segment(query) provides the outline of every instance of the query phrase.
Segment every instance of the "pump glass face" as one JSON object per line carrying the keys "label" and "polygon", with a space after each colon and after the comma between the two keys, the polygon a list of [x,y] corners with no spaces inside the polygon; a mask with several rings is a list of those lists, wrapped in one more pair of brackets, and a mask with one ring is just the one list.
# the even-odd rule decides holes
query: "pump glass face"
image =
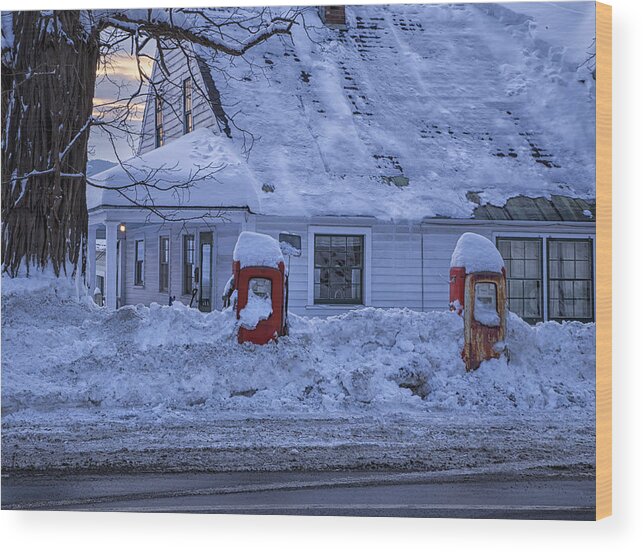
{"label": "pump glass face", "polygon": [[500,320],[497,309],[497,288],[495,283],[485,282],[475,283],[474,320],[486,326],[500,326]]}
{"label": "pump glass face", "polygon": [[251,293],[258,297],[263,298],[271,298],[272,286],[272,282],[270,279],[262,278],[251,278],[249,281],[249,289]]}

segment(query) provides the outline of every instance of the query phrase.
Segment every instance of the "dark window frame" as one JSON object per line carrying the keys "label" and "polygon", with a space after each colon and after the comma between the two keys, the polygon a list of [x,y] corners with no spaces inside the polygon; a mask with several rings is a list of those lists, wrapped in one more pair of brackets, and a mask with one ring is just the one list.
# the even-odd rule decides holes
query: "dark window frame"
{"label": "dark window frame", "polygon": [[155,97],[155,147],[158,148],[164,145],[163,111],[163,99],[158,93]]}
{"label": "dark window frame", "polygon": [[[195,234],[183,234],[183,247],[182,256],[183,274],[182,291],[184,295],[191,295],[194,288],[194,271],[196,256],[196,245]],[[191,261],[188,263],[189,252],[191,252]],[[191,241],[191,247],[187,246]]]}
{"label": "dark window frame", "polygon": [[[540,265],[540,278],[514,277],[510,277],[510,271],[506,267],[507,281],[507,302],[510,306],[512,298],[509,289],[511,280],[523,281],[535,281],[540,282],[539,291],[539,303],[540,317],[528,317],[522,319],[530,324],[534,324],[545,320],[545,294],[544,290],[545,278],[545,261],[543,258],[543,237],[501,236],[496,236],[496,246],[500,251],[500,241],[527,241],[536,242],[538,246]],[[522,301],[522,312],[524,312],[524,305],[526,299],[524,295],[524,283],[523,286],[523,293],[521,297],[513,297],[513,299]],[[507,261],[513,260],[512,257],[506,259],[503,257],[506,266]],[[524,258],[522,259],[515,260],[528,260]]]}
{"label": "dark window frame", "polygon": [[[159,292],[169,292],[169,274],[170,252],[170,240],[169,236],[159,236]],[[166,243],[166,249],[164,246]]]}
{"label": "dark window frame", "polygon": [[[135,240],[134,247],[134,285],[138,287],[143,287],[145,284],[145,239],[141,239],[139,240]],[[142,258],[139,258],[139,244],[142,244]]]}
{"label": "dark window frame", "polygon": [[183,80],[182,88],[183,98],[183,133],[186,134],[194,130],[192,110],[193,112],[193,81],[191,77],[189,77]]}
{"label": "dark window frame", "polygon": [[[348,233],[344,234],[334,233],[324,233],[322,232],[313,234],[313,300],[315,305],[364,305],[364,300],[365,296],[364,289],[365,257],[365,252],[366,240],[364,234],[354,234]],[[321,277],[318,283],[316,275],[317,270],[328,270],[342,268],[345,270],[354,270],[359,269],[360,273],[359,288],[359,296],[356,298],[333,298],[335,299],[317,297],[317,288],[321,286]],[[360,264],[343,267],[334,267],[329,265],[325,266],[317,264],[317,238],[329,238],[331,243],[330,250],[332,250],[332,238],[357,238],[361,241],[360,250]]]}
{"label": "dark window frame", "polygon": [[[580,237],[576,238],[569,237],[565,238],[547,238],[546,265],[547,273],[547,295],[548,319],[559,322],[566,321],[578,321],[588,323],[595,321],[595,309],[594,284],[595,280],[594,267],[594,240],[588,237],[586,238]],[[551,304],[553,287],[551,283],[561,281],[583,281],[591,283],[589,287],[590,291],[588,298],[590,303],[590,317],[568,317],[552,316]],[[574,248],[574,279],[559,277],[552,278],[550,268],[550,252],[552,242],[562,243],[563,242],[584,242],[588,244],[588,254],[589,276],[588,278],[577,278],[576,275],[576,256],[576,248]],[[571,301],[577,301],[574,296]]]}

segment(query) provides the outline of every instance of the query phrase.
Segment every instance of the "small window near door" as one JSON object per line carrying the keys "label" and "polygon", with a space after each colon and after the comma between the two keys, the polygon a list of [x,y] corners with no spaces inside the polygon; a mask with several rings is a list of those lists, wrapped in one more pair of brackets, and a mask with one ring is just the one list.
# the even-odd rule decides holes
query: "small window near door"
{"label": "small window near door", "polygon": [[134,281],[135,285],[140,286],[144,286],[144,240],[136,240],[135,245],[135,270]]}
{"label": "small window near door", "polygon": [[159,292],[167,292],[169,288],[169,237],[163,235],[159,240]]}
{"label": "small window near door", "polygon": [[194,273],[195,251],[195,240],[194,235],[187,234],[183,236],[183,293],[188,295],[192,294],[194,287]]}

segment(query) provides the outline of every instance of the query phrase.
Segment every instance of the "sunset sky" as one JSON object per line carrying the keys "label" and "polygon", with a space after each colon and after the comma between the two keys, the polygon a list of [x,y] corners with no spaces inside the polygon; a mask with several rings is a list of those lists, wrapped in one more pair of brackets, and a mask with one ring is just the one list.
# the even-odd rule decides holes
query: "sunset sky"
{"label": "sunset sky", "polygon": [[[101,68],[97,80],[94,101],[95,108],[94,115],[98,116],[100,112],[100,106],[108,102],[113,102],[120,98],[126,99],[138,87],[138,76],[135,59],[126,53],[122,53],[113,58],[109,68]],[[140,105],[130,119],[129,138],[127,133],[124,129],[120,132],[114,132],[114,143],[119,156],[123,159],[131,157],[134,153],[131,143],[137,144],[139,130],[143,115],[145,97],[137,98]],[[90,137],[90,145],[89,158],[116,161],[116,155],[113,147],[106,133],[95,126]],[[151,62],[147,60],[141,60],[147,71],[151,73]]]}

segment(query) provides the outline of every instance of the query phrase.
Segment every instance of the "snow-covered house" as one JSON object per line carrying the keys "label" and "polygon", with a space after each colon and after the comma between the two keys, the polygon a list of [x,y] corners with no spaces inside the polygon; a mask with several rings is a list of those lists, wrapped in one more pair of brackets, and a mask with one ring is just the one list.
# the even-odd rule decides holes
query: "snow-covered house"
{"label": "snow-covered house", "polygon": [[[187,63],[180,51],[164,60],[172,69],[172,83],[159,79],[158,96],[147,101],[138,156],[95,177],[114,189],[95,189],[89,193],[90,238],[106,238],[106,304],[167,303],[170,297],[189,303],[196,267],[200,275],[195,305],[204,310],[222,307],[221,296],[231,272],[233,246],[242,229],[274,235],[295,234],[301,238],[302,256],[290,258],[290,310],[303,315],[329,315],[366,305],[427,310],[448,308],[449,258],[460,235],[469,230],[495,241],[506,261],[510,309],[530,321],[570,319],[594,320],[595,115],[594,80],[583,59],[594,38],[594,3],[575,3],[574,14],[540,4],[534,18],[526,12],[530,4],[392,5],[335,7],[309,11],[307,32],[298,25],[291,40],[271,40],[255,48],[248,59],[227,67],[228,78],[202,60]],[[118,189],[134,180],[144,179],[153,170],[156,188]]]}

